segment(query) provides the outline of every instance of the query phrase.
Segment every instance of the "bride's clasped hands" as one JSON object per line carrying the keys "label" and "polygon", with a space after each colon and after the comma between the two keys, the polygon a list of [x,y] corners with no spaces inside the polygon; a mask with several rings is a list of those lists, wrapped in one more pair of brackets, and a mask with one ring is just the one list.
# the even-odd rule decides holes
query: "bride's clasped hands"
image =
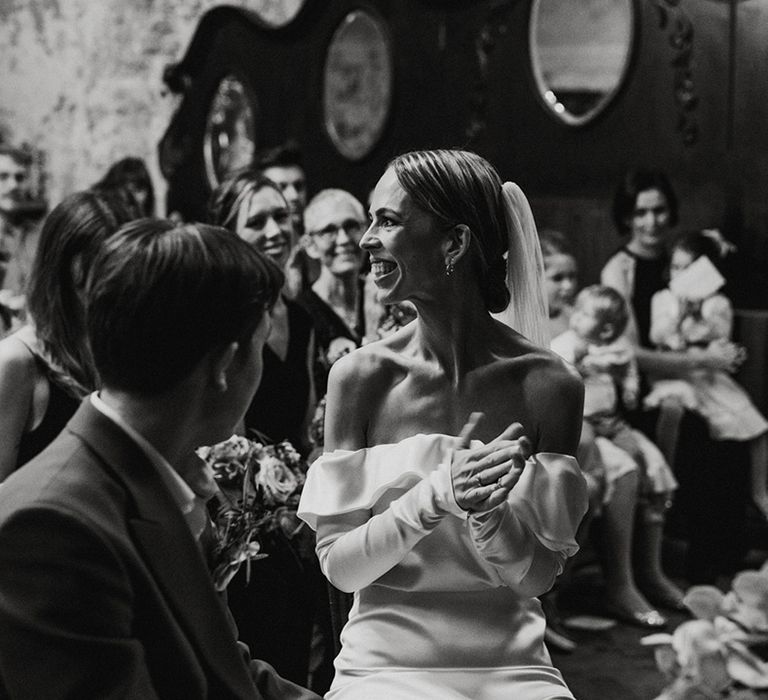
{"label": "bride's clasped hands", "polygon": [[472,435],[484,414],[479,411],[470,415],[458,438],[451,465],[452,483],[456,502],[462,510],[470,512],[482,512],[492,510],[505,501],[510,491],[518,482],[526,462],[532,453],[530,440],[525,436],[523,426],[516,422],[511,424],[494,439],[485,445],[475,447],[471,446]]}

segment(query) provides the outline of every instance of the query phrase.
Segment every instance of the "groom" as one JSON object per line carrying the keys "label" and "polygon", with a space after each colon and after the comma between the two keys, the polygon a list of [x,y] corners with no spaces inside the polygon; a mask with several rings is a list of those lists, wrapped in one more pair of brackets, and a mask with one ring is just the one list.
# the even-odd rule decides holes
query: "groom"
{"label": "groom", "polygon": [[228,438],[248,406],[260,380],[262,347],[269,332],[269,310],[282,287],[282,273],[269,261],[231,233],[215,227],[145,219],[127,225],[105,243],[89,274],[85,292],[89,342],[103,388],[85,400],[66,428],[47,449],[0,486],[0,697],[49,698],[307,699],[319,697],[280,678],[268,664],[249,660],[211,583],[200,538],[207,523],[205,500],[213,485],[193,449]]}

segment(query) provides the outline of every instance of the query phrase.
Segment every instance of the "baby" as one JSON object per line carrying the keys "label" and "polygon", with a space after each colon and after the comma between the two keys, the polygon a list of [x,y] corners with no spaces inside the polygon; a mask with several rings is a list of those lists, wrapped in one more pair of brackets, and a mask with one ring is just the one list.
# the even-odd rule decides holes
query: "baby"
{"label": "baby", "polygon": [[[733,311],[730,301],[721,291],[724,281],[714,263],[720,256],[717,243],[701,231],[682,234],[673,244],[670,266],[670,287],[658,292],[652,297],[650,340],[660,348],[694,354],[713,344],[728,346],[736,353],[743,351],[731,342]],[[674,449],[683,407],[696,412],[706,420],[712,439],[745,441],[750,443],[752,500],[764,517],[768,518],[768,422],[751,401],[745,390],[733,380],[727,371],[703,368],[688,372],[684,377],[652,381],[651,390],[644,402],[645,408],[660,407],[662,412],[659,424],[660,438]]]}
{"label": "baby", "polygon": [[622,296],[610,287],[593,285],[582,290],[577,296],[567,331],[552,341],[552,349],[575,366],[583,378],[585,387],[584,416],[597,435],[605,437],[632,456],[640,466],[645,477],[647,490],[654,494],[667,494],[678,486],[669,466],[658,448],[645,435],[629,426],[624,417],[624,410],[636,407],[639,393],[639,375],[633,347],[623,335],[628,319],[626,304]]}
{"label": "baby", "polygon": [[[636,460],[605,437],[596,436],[591,424],[585,420],[577,456],[589,486],[591,515],[601,515],[600,532],[602,545],[599,549],[605,582],[605,612],[618,619],[648,629],[663,626],[665,619],[652,605],[674,609],[681,608],[682,593],[665,575],[661,567],[661,530],[663,526],[663,503],[654,503],[648,495],[640,492],[640,470]],[[554,339],[568,330],[577,288],[578,264],[568,240],[561,232],[544,229],[539,232],[545,268],[545,279],[550,315],[550,329]],[[552,348],[569,354],[572,343],[556,340]],[[586,531],[580,531],[580,538],[586,538]],[[642,594],[637,585],[638,581],[643,589]]]}

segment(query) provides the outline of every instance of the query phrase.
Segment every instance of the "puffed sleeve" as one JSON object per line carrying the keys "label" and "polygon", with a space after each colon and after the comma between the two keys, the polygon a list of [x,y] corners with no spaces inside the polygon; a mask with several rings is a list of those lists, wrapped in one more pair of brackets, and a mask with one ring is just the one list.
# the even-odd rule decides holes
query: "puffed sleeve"
{"label": "puffed sleeve", "polygon": [[[310,467],[298,511],[298,516],[318,532],[316,549],[322,571],[333,585],[343,591],[352,592],[371,584],[395,566],[448,515],[464,517],[453,496],[450,472],[451,453],[447,443],[423,441],[419,447],[413,450],[413,440],[400,449],[399,445],[368,448],[352,452],[339,450],[322,456]],[[381,512],[374,514],[373,509],[383,496],[393,490],[405,491]]]}
{"label": "puffed sleeve", "polygon": [[716,294],[703,301],[701,309],[702,320],[706,323],[710,330],[710,335],[709,340],[728,340],[731,338],[733,322],[733,308],[728,298],[721,294]]}
{"label": "puffed sleeve", "polygon": [[632,303],[634,292],[635,263],[633,258],[623,251],[619,251],[607,261],[601,272],[601,284],[613,288],[621,294],[627,303],[629,318],[624,335],[635,345],[639,345],[638,331]]}
{"label": "puffed sleeve", "polygon": [[578,527],[587,510],[588,501],[586,483],[575,457],[554,453],[539,453],[528,460],[519,480],[504,503],[491,511],[470,514],[469,530],[476,549],[485,561],[491,564],[505,583],[525,596],[537,596],[550,589],[568,557],[572,556],[579,549],[575,537]]}

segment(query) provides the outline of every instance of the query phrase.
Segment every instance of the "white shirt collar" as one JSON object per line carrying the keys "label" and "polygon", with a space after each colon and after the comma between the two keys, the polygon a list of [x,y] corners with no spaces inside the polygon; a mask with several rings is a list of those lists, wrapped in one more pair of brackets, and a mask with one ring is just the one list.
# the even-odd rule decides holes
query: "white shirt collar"
{"label": "white shirt collar", "polygon": [[204,513],[204,500],[196,495],[195,493],[170,464],[157,450],[151,443],[125,421],[119,413],[109,406],[99,397],[97,392],[93,392],[90,396],[90,402],[94,408],[118,425],[138,446],[145,454],[149,461],[154,465],[176,504],[178,505],[193,534],[197,539],[202,531],[204,524],[202,517]]}

